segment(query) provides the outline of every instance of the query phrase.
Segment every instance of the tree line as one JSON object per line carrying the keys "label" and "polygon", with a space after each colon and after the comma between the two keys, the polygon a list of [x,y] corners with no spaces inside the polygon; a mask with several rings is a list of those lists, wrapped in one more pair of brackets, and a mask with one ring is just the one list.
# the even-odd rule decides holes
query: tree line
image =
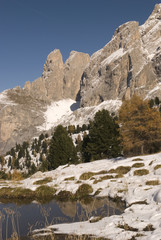
{"label": "tree line", "polygon": [[[45,171],[57,168],[58,166],[66,164],[76,164],[80,162],[87,162],[100,159],[109,158],[115,158],[119,156],[132,156],[142,154],[149,154],[161,151],[161,124],[160,101],[158,97],[153,100],[144,100],[135,95],[129,100],[124,101],[119,111],[118,116],[113,116],[106,110],[102,110],[97,112],[93,120],[90,124],[76,127],[72,125],[65,127],[58,125],[54,131],[51,138],[49,138],[48,134],[41,134],[39,138],[35,138],[29,147],[29,143],[25,142],[21,145],[16,144],[16,147],[11,149],[8,164],[13,168],[20,168],[19,162],[21,158],[25,158],[25,166],[27,166],[31,174],[38,170]],[[39,162],[38,166],[31,162],[32,156],[39,156]],[[73,143],[73,135],[76,134],[76,139]],[[4,162],[4,158],[0,157],[0,162]]]}

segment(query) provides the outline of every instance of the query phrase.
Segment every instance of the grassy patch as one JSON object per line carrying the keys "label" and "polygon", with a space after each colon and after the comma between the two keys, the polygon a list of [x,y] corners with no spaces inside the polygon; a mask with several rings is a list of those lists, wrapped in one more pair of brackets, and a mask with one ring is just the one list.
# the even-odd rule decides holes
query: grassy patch
{"label": "grassy patch", "polygon": [[75,179],[75,177],[73,175],[72,177],[66,178],[65,177],[64,181],[74,181]]}
{"label": "grassy patch", "polygon": [[123,178],[125,176],[122,174],[116,174],[114,178]]}
{"label": "grassy patch", "polygon": [[34,192],[31,190],[30,189],[16,188],[12,189],[14,188],[9,188],[3,187],[5,188],[0,189],[0,198],[3,199],[34,199]]}
{"label": "grassy patch", "polygon": [[126,231],[132,231],[136,232],[139,230],[136,228],[134,228],[125,223],[124,224],[120,224],[119,222],[118,227],[119,228],[124,229]]}
{"label": "grassy patch", "polygon": [[102,171],[96,172],[87,172],[82,174],[79,179],[82,180],[87,180],[96,175],[107,174],[107,171],[103,170]]}
{"label": "grassy patch", "polygon": [[53,199],[54,195],[56,191],[55,189],[48,186],[41,186],[37,188],[36,191],[32,191],[31,189],[17,188],[9,188],[3,187],[5,188],[0,189],[0,199],[5,200],[31,200],[29,201],[37,200],[41,202],[42,201],[47,201]]}
{"label": "grassy patch", "polygon": [[140,158],[136,158],[131,161],[142,161],[144,160]]}
{"label": "grassy patch", "polygon": [[82,180],[87,180],[91,178],[91,177],[95,175],[93,172],[85,172],[87,173],[83,173],[80,177],[79,179]]}
{"label": "grassy patch", "polygon": [[107,175],[102,177],[98,179],[95,179],[93,183],[93,184],[97,184],[98,182],[102,182],[104,180],[113,179],[114,178],[113,175]]}
{"label": "grassy patch", "polygon": [[88,196],[93,192],[93,188],[88,184],[81,184],[83,185],[79,186],[78,190],[76,191],[75,196],[77,199],[82,199],[87,196]]}
{"label": "grassy patch", "polygon": [[156,165],[154,168],[154,170],[156,170],[160,168],[161,168],[161,165]]}
{"label": "grassy patch", "polygon": [[51,177],[47,177],[41,180],[39,180],[33,183],[35,185],[41,185],[46,184],[52,181],[52,178]]}
{"label": "grassy patch", "polygon": [[145,166],[144,163],[136,163],[132,165],[132,167],[137,168],[144,167]]}
{"label": "grassy patch", "polygon": [[111,169],[107,172],[110,173],[115,173],[120,174],[124,174],[128,173],[131,169],[131,167],[129,166],[120,166],[115,169]]}
{"label": "grassy patch", "polygon": [[56,192],[57,191],[53,188],[48,186],[43,185],[41,186],[40,186],[36,189],[35,194],[35,198],[39,200],[39,201],[42,200],[44,201],[53,199],[54,195]]}
{"label": "grassy patch", "polygon": [[159,180],[150,180],[146,182],[146,185],[160,185],[160,184]]}
{"label": "grassy patch", "polygon": [[149,170],[145,169],[139,169],[134,171],[134,176],[141,176],[149,174]]}

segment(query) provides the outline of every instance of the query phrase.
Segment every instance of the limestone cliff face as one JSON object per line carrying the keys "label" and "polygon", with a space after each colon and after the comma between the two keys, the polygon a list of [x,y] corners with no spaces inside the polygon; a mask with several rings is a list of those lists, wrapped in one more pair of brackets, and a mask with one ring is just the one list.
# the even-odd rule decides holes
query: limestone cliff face
{"label": "limestone cliff face", "polygon": [[56,49],[48,55],[46,62],[44,65],[42,76],[36,80],[32,83],[26,81],[24,88],[27,95],[30,95],[37,99],[40,99],[48,102],[52,100],[56,101],[65,98],[70,98],[74,100],[76,99],[79,93],[80,87],[80,82],[82,74],[84,70],[90,59],[88,54],[72,51],[67,61],[63,64],[62,56],[59,50]]}
{"label": "limestone cliff face", "polygon": [[160,81],[161,73],[161,63],[160,65],[161,53],[161,4],[158,4],[151,15],[145,23],[145,24],[139,27],[138,22],[129,22],[121,26],[116,30],[112,39],[104,48],[93,54],[89,64],[83,74],[81,84],[81,106],[91,106],[96,105],[105,100],[114,99],[130,98],[135,93],[145,97],[151,92],[157,96],[158,92],[152,91]]}
{"label": "limestone cliff face", "polygon": [[80,83],[82,75],[82,74],[85,68],[89,62],[90,60],[89,54],[79,53],[75,51],[72,51],[69,57],[65,63],[64,68],[63,90],[63,97],[66,98],[77,99],[79,100]]}

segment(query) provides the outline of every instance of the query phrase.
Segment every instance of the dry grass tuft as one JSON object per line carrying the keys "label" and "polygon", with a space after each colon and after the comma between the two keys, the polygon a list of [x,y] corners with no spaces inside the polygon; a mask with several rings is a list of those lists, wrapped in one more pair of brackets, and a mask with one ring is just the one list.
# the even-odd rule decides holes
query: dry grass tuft
{"label": "dry grass tuft", "polygon": [[96,172],[87,172],[82,174],[79,179],[82,180],[87,180],[96,175],[107,174],[107,171],[103,170],[102,171]]}
{"label": "dry grass tuft", "polygon": [[142,161],[144,160],[140,158],[136,158],[131,161]]}
{"label": "dry grass tuft", "polygon": [[145,169],[139,169],[134,171],[134,176],[141,176],[149,174],[149,170]]}
{"label": "dry grass tuft", "polygon": [[51,177],[47,177],[41,180],[39,180],[33,183],[35,185],[41,185],[46,184],[52,181],[52,178]]}
{"label": "dry grass tuft", "polygon": [[150,180],[146,182],[146,185],[160,185],[160,184],[159,180]]}
{"label": "dry grass tuft", "polygon": [[161,165],[156,165],[154,168],[154,170],[156,170],[160,168],[161,168]]}
{"label": "dry grass tuft", "polygon": [[129,166],[120,166],[115,169],[111,169],[107,172],[110,173],[115,173],[120,174],[124,174],[128,173],[131,169],[131,167]]}
{"label": "dry grass tuft", "polygon": [[137,168],[144,167],[145,166],[144,163],[136,163],[132,165],[132,167]]}

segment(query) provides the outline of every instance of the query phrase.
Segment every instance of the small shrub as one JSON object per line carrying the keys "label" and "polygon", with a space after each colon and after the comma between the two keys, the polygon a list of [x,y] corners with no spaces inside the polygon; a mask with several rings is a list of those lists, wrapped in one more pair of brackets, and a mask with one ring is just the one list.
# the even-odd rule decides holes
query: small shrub
{"label": "small shrub", "polygon": [[87,196],[93,192],[93,188],[88,184],[82,184],[77,190],[75,195],[77,199],[81,199]]}
{"label": "small shrub", "polygon": [[41,180],[39,180],[33,183],[35,185],[40,185],[48,183],[52,181],[52,178],[51,177],[47,177]]}
{"label": "small shrub", "polygon": [[143,230],[144,231],[154,231],[155,229],[152,224],[148,224]]}
{"label": "small shrub", "polygon": [[111,169],[107,172],[110,173],[115,173],[120,174],[124,174],[128,173],[131,169],[131,167],[129,166],[120,166],[115,169]]}
{"label": "small shrub", "polygon": [[146,185],[159,185],[160,184],[159,180],[150,180],[146,182]]}
{"label": "small shrub", "polygon": [[149,170],[145,169],[139,169],[134,171],[134,176],[140,176],[149,174]]}
{"label": "small shrub", "polygon": [[145,166],[144,163],[136,163],[132,165],[132,167],[137,168],[139,168]]}
{"label": "small shrub", "polygon": [[156,170],[160,168],[161,168],[161,165],[156,165],[154,168],[154,170]]}

